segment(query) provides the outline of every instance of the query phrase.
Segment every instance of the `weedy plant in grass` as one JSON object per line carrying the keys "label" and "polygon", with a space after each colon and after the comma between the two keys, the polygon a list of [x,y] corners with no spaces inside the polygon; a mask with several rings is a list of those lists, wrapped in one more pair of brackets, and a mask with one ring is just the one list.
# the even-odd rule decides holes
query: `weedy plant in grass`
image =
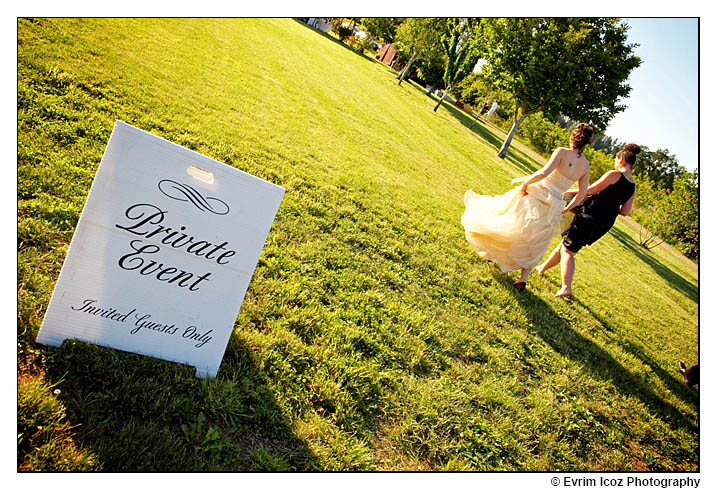
{"label": "weedy plant in grass", "polygon": [[[18,353],[36,352],[39,370],[32,385],[19,384],[18,470],[72,469],[117,471],[294,470],[697,470],[698,392],[682,384],[675,360],[692,364],[697,358],[698,281],[696,271],[662,250],[640,248],[623,222],[579,258],[572,302],[551,297],[560,282],[557,271],[531,278],[526,292],[514,292],[510,277],[474,255],[465,242],[460,223],[465,189],[496,195],[509,189],[511,178],[530,173],[542,164],[513,146],[504,162],[496,157],[502,136],[449,105],[430,112],[437,100],[411,82],[398,88],[393,70],[293,19],[18,19]],[[74,341],[55,349],[33,343],[93,177],[116,118],[285,187],[287,191],[253,277],[216,379],[198,381],[189,367]],[[36,427],[53,428],[48,440]]]}
{"label": "weedy plant in grass", "polygon": [[73,428],[67,420],[64,407],[57,397],[61,391],[50,386],[38,376],[32,376],[24,369],[18,379],[18,417],[17,430],[18,452],[18,471],[86,471],[101,470],[101,465],[91,451],[79,448],[73,438]]}

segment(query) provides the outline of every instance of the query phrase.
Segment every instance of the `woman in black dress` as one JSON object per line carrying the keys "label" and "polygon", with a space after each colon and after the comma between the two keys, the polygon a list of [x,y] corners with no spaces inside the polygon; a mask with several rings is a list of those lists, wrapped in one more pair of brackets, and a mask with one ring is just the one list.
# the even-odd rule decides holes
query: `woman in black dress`
{"label": "woman in black dress", "polygon": [[[615,169],[607,172],[587,190],[588,200],[573,209],[575,216],[568,230],[562,234],[564,238],[553,251],[546,261],[535,268],[540,275],[560,262],[562,274],[562,286],[555,296],[572,296],[571,286],[575,269],[575,261],[574,256],[583,246],[592,244],[610,230],[619,214],[626,217],[631,211],[635,195],[635,184],[630,174],[640,148],[637,144],[628,144],[616,155]],[[566,194],[576,194],[577,190],[569,190]]]}

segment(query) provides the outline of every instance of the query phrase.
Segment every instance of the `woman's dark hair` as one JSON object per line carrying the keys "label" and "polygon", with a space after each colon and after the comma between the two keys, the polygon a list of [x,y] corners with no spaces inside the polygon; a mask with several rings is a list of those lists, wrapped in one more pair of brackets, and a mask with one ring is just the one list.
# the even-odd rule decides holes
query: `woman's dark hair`
{"label": "woman's dark hair", "polygon": [[571,132],[570,139],[571,147],[578,150],[579,158],[581,155],[583,147],[589,143],[592,138],[594,133],[592,127],[588,124],[584,123],[580,123],[575,126]]}
{"label": "woman's dark hair", "polygon": [[617,155],[618,158],[624,158],[625,162],[626,162],[632,166],[636,163],[636,156],[641,152],[641,148],[639,145],[630,143],[632,144],[626,144],[623,148]]}

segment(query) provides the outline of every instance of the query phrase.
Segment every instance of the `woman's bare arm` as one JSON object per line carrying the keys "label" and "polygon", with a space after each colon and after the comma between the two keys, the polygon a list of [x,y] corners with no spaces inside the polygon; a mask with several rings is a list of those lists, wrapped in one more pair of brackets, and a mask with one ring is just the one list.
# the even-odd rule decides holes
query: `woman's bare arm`
{"label": "woman's bare arm", "polygon": [[568,205],[564,206],[563,213],[565,213],[569,211],[576,206],[586,197],[588,188],[589,178],[589,172],[586,172],[578,181],[578,189],[577,193]]}
{"label": "woman's bare arm", "polygon": [[[615,184],[620,178],[621,173],[615,170],[612,170],[607,172],[598,180],[588,187],[587,191],[587,195],[593,195],[597,194],[603,190],[611,184]],[[579,190],[573,189],[565,192],[565,194],[572,195],[578,193]]]}
{"label": "woman's bare arm", "polygon": [[607,172],[597,181],[587,188],[587,195],[594,195],[599,193],[604,190],[608,186],[616,183],[620,179],[621,173],[615,170],[612,170]]}
{"label": "woman's bare arm", "polygon": [[619,214],[623,216],[628,216],[628,215],[632,209],[633,203],[634,203],[635,193],[628,199],[628,200],[621,205],[620,209]]}

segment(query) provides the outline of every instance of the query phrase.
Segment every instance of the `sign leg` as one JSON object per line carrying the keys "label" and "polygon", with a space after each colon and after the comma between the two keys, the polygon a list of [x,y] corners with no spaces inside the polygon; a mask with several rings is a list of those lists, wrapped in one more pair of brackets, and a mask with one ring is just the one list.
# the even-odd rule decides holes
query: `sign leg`
{"label": "sign leg", "polygon": [[215,378],[216,376],[216,371],[212,371],[205,369],[195,367],[196,369],[196,377],[199,378]]}

